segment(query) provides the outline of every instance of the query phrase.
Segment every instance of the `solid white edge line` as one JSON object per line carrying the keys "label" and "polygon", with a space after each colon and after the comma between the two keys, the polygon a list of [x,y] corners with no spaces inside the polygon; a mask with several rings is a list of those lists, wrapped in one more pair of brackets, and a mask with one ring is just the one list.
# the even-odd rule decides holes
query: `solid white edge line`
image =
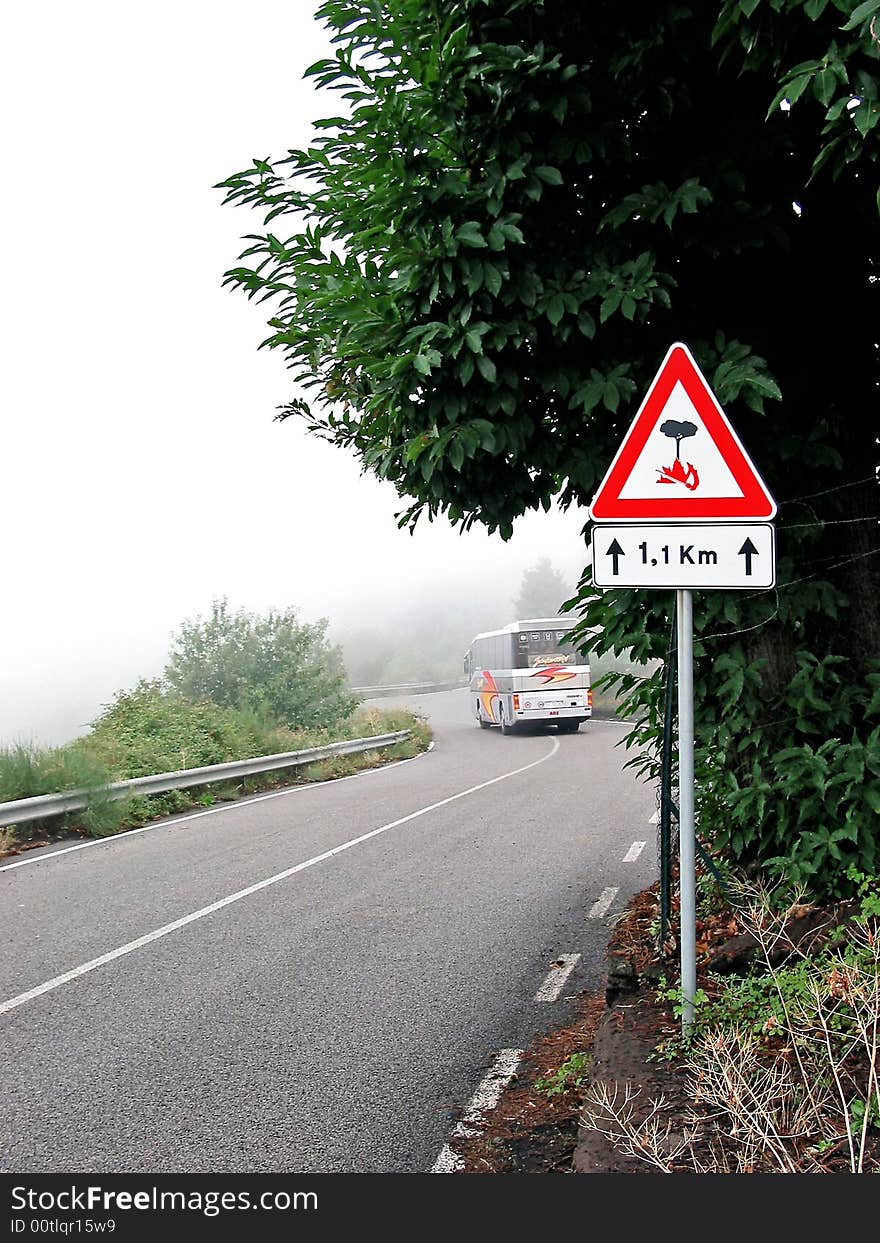
{"label": "solid white edge line", "polygon": [[96,846],[114,844],[156,829],[170,828],[189,821],[226,811],[235,810],[259,802],[305,792],[310,790],[376,774],[397,766],[410,763],[422,757],[434,748],[433,739],[426,750],[417,755],[337,778],[313,782],[285,789],[247,797],[197,812],[189,813],[121,832],[117,834],[80,843],[0,866],[0,873],[38,863],[45,860]]}
{"label": "solid white edge line", "polygon": [[656,825],[659,821],[659,811],[655,811],[648,821],[649,824]]}
{"label": "solid white edge line", "polygon": [[623,862],[634,862],[639,856],[647,844],[647,841],[635,841],[623,858]]}
{"label": "solid white edge line", "polygon": [[592,919],[602,917],[607,911],[618,892],[618,887],[608,887],[603,890],[599,898],[590,910],[588,917]]}
{"label": "solid white edge line", "polygon": [[560,954],[557,961],[551,968],[534,998],[535,1002],[553,1002],[557,1000],[572,971],[581,957],[580,953]]}
{"label": "solid white edge line", "polygon": [[[462,1117],[452,1130],[451,1137],[467,1138],[477,1135],[485,1114],[495,1108],[503,1092],[514,1076],[523,1055],[523,1049],[502,1049],[497,1055],[491,1067],[479,1085]],[[433,1173],[453,1173],[463,1168],[463,1160],[448,1143],[443,1145],[431,1171]]]}
{"label": "solid white edge line", "polygon": [[133,952],[167,935],[324,861],[328,860],[358,845],[464,797],[468,796],[541,764],[556,754],[561,744],[555,739],[551,750],[539,759],[510,772],[502,774],[358,836],[274,875],[247,887],[76,967],[0,1004],[0,1015],[80,977],[108,963]]}

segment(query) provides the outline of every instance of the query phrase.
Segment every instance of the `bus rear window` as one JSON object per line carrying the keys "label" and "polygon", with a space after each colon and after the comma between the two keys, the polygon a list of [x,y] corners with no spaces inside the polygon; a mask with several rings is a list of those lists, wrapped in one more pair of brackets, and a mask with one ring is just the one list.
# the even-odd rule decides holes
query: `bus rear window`
{"label": "bus rear window", "polygon": [[537,630],[521,632],[515,635],[515,668],[531,668],[554,664],[578,664],[582,659],[572,643],[562,642],[566,631]]}

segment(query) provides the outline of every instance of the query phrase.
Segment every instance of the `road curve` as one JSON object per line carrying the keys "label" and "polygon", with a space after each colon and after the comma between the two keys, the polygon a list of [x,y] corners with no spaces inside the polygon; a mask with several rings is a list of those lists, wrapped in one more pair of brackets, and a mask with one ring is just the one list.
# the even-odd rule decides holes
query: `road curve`
{"label": "road curve", "polygon": [[[477,729],[468,716],[466,692],[450,691],[407,701],[431,719],[435,744],[426,756],[361,775],[172,818],[153,828],[66,853],[39,851],[0,866],[0,914],[6,951],[0,960],[0,1026],[5,1056],[0,1102],[0,1172],[424,1172],[430,1170],[458,1114],[499,1049],[521,1047],[562,1018],[567,998],[601,982],[610,919],[655,876],[654,791],[627,771],[620,723],[595,719],[575,735],[535,733],[506,737]],[[580,956],[557,1001],[535,999],[559,955]]]}

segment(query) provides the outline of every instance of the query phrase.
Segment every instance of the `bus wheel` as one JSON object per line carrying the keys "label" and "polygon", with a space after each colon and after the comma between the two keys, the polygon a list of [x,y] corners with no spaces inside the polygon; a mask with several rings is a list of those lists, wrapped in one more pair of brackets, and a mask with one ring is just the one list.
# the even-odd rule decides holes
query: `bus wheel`
{"label": "bus wheel", "polygon": [[558,731],[562,733],[573,733],[578,731],[580,724],[580,722],[576,720],[560,720],[558,723]]}
{"label": "bus wheel", "polygon": [[480,728],[485,730],[491,728],[491,723],[485,720],[480,713],[479,707],[476,714],[477,722]]}
{"label": "bus wheel", "polygon": [[508,722],[504,714],[503,707],[499,707],[501,730],[502,734],[508,736],[514,732],[513,725]]}

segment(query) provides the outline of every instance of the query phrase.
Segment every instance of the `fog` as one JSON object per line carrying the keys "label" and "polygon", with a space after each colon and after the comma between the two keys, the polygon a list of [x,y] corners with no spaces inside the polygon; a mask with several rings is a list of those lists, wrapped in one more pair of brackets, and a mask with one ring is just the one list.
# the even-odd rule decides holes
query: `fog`
{"label": "fog", "polygon": [[392,487],[362,475],[354,457],[310,437],[296,421],[273,422],[274,411],[293,394],[282,359],[258,350],[268,311],[221,287],[222,273],[237,260],[243,234],[261,227],[257,214],[222,206],[215,183],[253,161],[308,141],[311,119],[333,112],[333,98],[302,81],[302,70],[328,50],[308,0],[191,1],[183,6],[160,0],[145,9],[97,0],[74,6],[53,0],[40,6],[16,6],[5,15],[7,55],[2,90],[7,188],[1,208],[5,246],[3,294],[3,605],[0,611],[0,744],[21,740],[60,743],[83,731],[116,692],[162,671],[171,635],[183,620],[207,613],[216,596],[249,611],[295,607],[305,621],[326,617],[335,640],[378,630],[393,640],[441,617],[498,625],[509,619],[523,570],[545,556],[573,584],[585,563],[584,512],[533,514],[519,522],[510,543],[477,531],[462,535],[442,521],[400,533],[393,516],[403,505]]}

